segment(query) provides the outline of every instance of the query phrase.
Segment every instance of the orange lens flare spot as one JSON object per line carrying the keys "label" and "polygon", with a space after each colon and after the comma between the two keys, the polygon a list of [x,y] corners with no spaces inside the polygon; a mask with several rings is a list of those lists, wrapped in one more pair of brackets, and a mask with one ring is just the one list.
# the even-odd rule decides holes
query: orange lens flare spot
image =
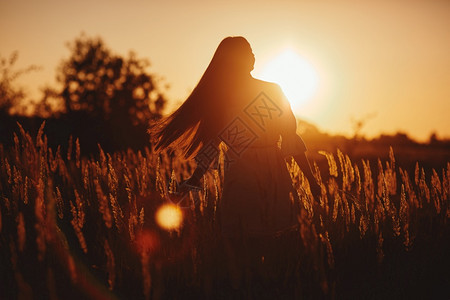
{"label": "orange lens flare spot", "polygon": [[158,208],[155,216],[157,224],[162,228],[166,230],[175,230],[181,227],[183,219],[183,215],[181,209],[177,206],[173,204],[165,204]]}
{"label": "orange lens flare spot", "polygon": [[156,235],[156,234],[150,231],[145,230],[138,233],[136,237],[136,244],[138,252],[142,254],[146,254],[155,252],[158,249],[160,244],[159,239]]}

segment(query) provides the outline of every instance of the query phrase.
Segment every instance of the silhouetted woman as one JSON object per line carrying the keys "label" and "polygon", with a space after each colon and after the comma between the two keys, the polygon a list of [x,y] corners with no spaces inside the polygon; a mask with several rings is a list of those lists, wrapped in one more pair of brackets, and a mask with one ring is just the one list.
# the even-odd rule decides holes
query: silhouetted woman
{"label": "silhouetted woman", "polygon": [[275,236],[296,228],[298,224],[296,206],[298,195],[292,185],[292,181],[286,165],[285,158],[293,157],[308,179],[314,196],[320,194],[320,189],[315,180],[305,153],[307,149],[303,141],[296,133],[296,121],[288,101],[278,85],[253,78],[250,73],[253,69],[255,58],[249,43],[242,37],[226,37],[219,45],[208,67],[195,88],[187,99],[175,112],[152,127],[150,132],[154,139],[156,149],[174,148],[179,149],[185,158],[195,158],[197,166],[191,177],[180,185],[182,193],[199,185],[204,174],[217,158],[220,142],[227,147],[223,191],[219,204],[221,228],[227,251],[233,286],[238,287],[251,259],[241,247],[252,250],[252,245],[260,244]]}

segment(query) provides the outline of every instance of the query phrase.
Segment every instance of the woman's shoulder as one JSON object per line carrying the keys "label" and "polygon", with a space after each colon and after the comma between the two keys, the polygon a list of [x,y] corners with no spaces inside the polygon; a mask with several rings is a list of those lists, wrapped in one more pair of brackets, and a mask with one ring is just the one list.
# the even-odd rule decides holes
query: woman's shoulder
{"label": "woman's shoulder", "polygon": [[268,89],[279,90],[280,88],[281,87],[277,84],[276,83],[262,80],[261,79],[253,78],[254,83],[259,86]]}
{"label": "woman's shoulder", "polygon": [[277,84],[276,83],[253,78],[254,85],[259,94],[261,92],[272,98],[273,97],[279,99],[277,98],[282,98],[282,91],[281,87]]}
{"label": "woman's shoulder", "polygon": [[259,94],[263,93],[273,101],[277,103],[282,104],[284,103],[285,97],[281,87],[277,84],[275,83],[254,78],[254,83],[255,91],[258,95]]}

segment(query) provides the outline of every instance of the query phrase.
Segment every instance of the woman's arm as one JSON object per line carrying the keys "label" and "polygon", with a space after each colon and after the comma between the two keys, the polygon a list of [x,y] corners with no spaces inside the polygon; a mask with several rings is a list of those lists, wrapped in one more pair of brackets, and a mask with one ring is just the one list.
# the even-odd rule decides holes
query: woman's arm
{"label": "woman's arm", "polygon": [[198,165],[191,176],[191,177],[181,183],[178,189],[180,193],[186,192],[192,189],[201,189],[200,182],[204,174],[206,173],[207,169],[200,165]]}
{"label": "woman's arm", "polygon": [[279,86],[276,87],[283,113],[280,118],[280,131],[282,138],[281,151],[286,158],[293,157],[306,177],[309,183],[312,194],[316,198],[321,195],[321,188],[314,176],[308,159],[306,155],[307,148],[302,138],[297,133],[297,121],[294,115],[289,102]]}
{"label": "woman's arm", "polygon": [[302,171],[307,179],[309,183],[312,194],[315,198],[319,197],[321,194],[321,188],[319,184],[317,182],[313,174],[311,166],[305,152],[301,153],[303,154],[298,154],[293,156],[295,161],[296,161]]}
{"label": "woman's arm", "polygon": [[196,155],[195,159],[197,166],[190,178],[182,182],[179,187],[179,192],[186,192],[192,189],[201,189],[201,185],[200,182],[203,176],[207,171],[212,164],[216,161],[219,155],[220,150],[219,149],[220,140],[218,138],[205,145]]}

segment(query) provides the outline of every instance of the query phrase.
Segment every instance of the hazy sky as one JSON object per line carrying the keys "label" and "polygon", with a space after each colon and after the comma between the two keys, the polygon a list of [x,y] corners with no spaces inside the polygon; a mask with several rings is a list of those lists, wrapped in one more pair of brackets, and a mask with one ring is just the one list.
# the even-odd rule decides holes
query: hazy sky
{"label": "hazy sky", "polygon": [[319,89],[315,97],[296,114],[316,124],[320,129],[336,133],[352,133],[352,118],[358,119],[372,114],[362,132],[371,137],[381,132],[391,133],[402,131],[417,139],[426,140],[433,130],[441,137],[450,137],[450,1],[425,0],[375,1],[338,0],[328,1],[205,1],[81,0],[74,1],[52,0],[0,0],[0,55],[7,56],[14,50],[19,50],[19,67],[34,64],[43,66],[43,70],[23,77],[22,83],[33,96],[37,98],[39,88],[46,84],[55,85],[55,70],[62,59],[70,55],[64,43],[71,41],[83,31],[89,36],[100,36],[114,52],[125,55],[130,50],[136,51],[139,57],[148,58],[152,64],[150,71],[165,78],[165,82],[172,86],[168,93],[172,101],[182,101],[198,81],[219,42],[228,35],[243,35],[250,41],[256,57],[254,76],[285,47],[289,46],[316,68],[319,75]]}

